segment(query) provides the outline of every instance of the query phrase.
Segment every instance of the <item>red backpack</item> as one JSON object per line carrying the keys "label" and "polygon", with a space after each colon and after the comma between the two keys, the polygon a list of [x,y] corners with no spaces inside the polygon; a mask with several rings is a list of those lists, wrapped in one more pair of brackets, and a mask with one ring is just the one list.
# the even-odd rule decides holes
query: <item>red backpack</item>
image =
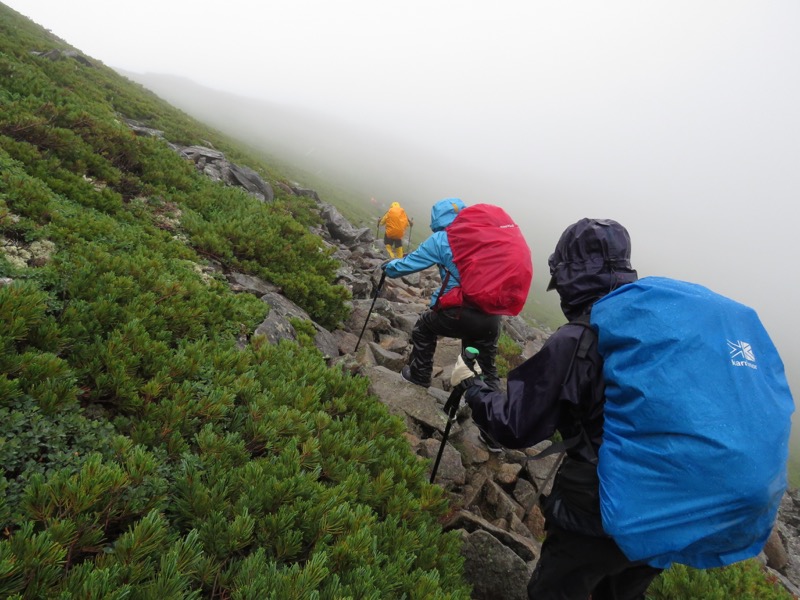
{"label": "red backpack", "polygon": [[[517,315],[521,312],[529,292],[533,275],[531,252],[518,226],[502,208],[487,204],[477,204],[461,210],[454,220],[446,229],[447,236],[460,277],[460,285],[439,296],[437,308],[442,309],[465,304],[474,306],[489,314]],[[443,288],[451,274],[447,274]]]}

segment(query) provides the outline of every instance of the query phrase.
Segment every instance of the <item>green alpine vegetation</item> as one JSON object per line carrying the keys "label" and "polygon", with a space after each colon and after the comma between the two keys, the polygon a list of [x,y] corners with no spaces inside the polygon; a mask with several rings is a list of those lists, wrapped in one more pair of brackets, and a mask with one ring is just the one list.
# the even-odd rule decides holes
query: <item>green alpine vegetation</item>
{"label": "green alpine vegetation", "polygon": [[[0,598],[192,599],[469,599],[458,532],[443,533],[440,523],[449,510],[443,490],[427,483],[426,465],[411,452],[400,421],[369,393],[367,380],[328,366],[310,341],[315,331],[309,322],[294,322],[300,341],[273,345],[257,335],[241,343],[265,318],[269,307],[251,294],[235,294],[211,264],[270,280],[323,327],[334,328],[348,316],[349,291],[333,283],[337,264],[323,242],[308,229],[319,221],[312,201],[275,188],[276,200],[267,203],[202,175],[166,143],[211,146],[273,183],[287,183],[285,176],[244,145],[193,120],[91,57],[86,61],[65,42],[0,3],[0,423],[0,528]],[[751,562],[715,572],[672,569],[653,586],[652,598],[783,597]],[[125,122],[131,119],[164,133],[164,139],[136,136]],[[511,368],[519,349],[505,336],[500,347],[505,369]],[[776,594],[746,596],[755,589]]]}
{"label": "green alpine vegetation", "polygon": [[469,598],[457,534],[443,534],[439,522],[447,508],[441,489],[426,482],[425,469],[402,436],[404,426],[368,393],[366,380],[327,367],[320,353],[307,343],[271,345],[258,336],[242,347],[236,343],[265,319],[269,307],[250,294],[234,295],[222,277],[206,267],[209,261],[273,282],[319,323],[332,329],[348,315],[348,291],[333,284],[337,263],[309,226],[318,221],[309,201],[277,191],[269,204],[206,177],[159,138],[137,137],[125,123],[129,118],[164,132],[164,138],[176,144],[213,146],[230,160],[251,167],[273,184],[284,179],[233,141],[191,119],[93,59],[45,53],[73,48],[5,6],[0,4],[0,418],[0,458],[5,470],[0,482],[0,598],[324,598]]}

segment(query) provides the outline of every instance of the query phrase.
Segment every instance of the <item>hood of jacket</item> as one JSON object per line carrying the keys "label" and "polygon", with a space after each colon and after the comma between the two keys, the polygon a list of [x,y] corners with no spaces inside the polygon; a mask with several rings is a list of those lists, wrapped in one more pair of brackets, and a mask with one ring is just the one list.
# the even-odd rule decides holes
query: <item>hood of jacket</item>
{"label": "hood of jacket", "polygon": [[466,204],[459,198],[446,198],[435,203],[431,210],[431,220],[430,227],[433,232],[441,231],[450,225],[460,211],[466,208]]}
{"label": "hood of jacket", "polygon": [[630,264],[631,246],[629,233],[620,223],[610,219],[594,219],[584,218],[570,226],[564,231],[548,261],[551,277],[547,290],[556,289],[560,296],[561,308],[568,320],[572,320],[589,310],[596,301],[620,286],[638,280],[638,275]]}

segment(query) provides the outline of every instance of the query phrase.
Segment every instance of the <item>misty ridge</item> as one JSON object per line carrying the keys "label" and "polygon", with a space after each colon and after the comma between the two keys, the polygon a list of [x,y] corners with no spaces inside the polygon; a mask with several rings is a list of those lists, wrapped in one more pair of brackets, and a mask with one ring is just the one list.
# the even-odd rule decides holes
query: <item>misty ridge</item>
{"label": "misty ridge", "polygon": [[[299,109],[258,99],[248,98],[211,89],[181,77],[159,74],[139,74],[121,71],[123,75],[153,91],[165,100],[218,129],[229,134],[253,147],[278,154],[285,161],[301,165],[322,179],[331,178],[342,180],[366,198],[380,198],[387,207],[399,190],[403,193],[403,204],[417,210],[428,212],[430,207],[425,196],[432,194],[454,195],[454,187],[468,187],[460,182],[469,175],[466,169],[431,149],[428,156],[421,156],[420,149],[395,140],[383,139],[371,132],[360,129],[358,123],[350,123],[306,109]],[[419,171],[419,162],[431,164],[432,169]]]}
{"label": "misty ridge", "polygon": [[[201,121],[268,155],[289,172],[300,167],[298,175],[312,180],[301,182],[316,187],[324,195],[326,185],[337,187],[339,202],[346,202],[351,213],[346,216],[357,226],[372,227],[393,201],[399,201],[415,220],[412,243],[418,244],[429,235],[430,208],[438,199],[455,196],[470,204],[486,202],[501,205],[521,226],[531,248],[534,262],[534,278],[529,300],[538,321],[553,329],[565,321],[556,294],[544,291],[549,278],[546,261],[566,223],[549,211],[543,195],[532,189],[520,188],[505,174],[487,172],[481,165],[453,159],[449,154],[458,153],[456,148],[427,148],[366,130],[363,126],[309,110],[236,95],[206,87],[183,77],[150,73],[142,74],[119,70],[121,74]],[[533,226],[525,215],[536,213]]]}
{"label": "misty ridge", "polygon": [[[649,200],[641,198],[638,205],[620,213],[618,203],[609,199],[587,179],[583,183],[586,198],[596,198],[596,211],[566,206],[573,200],[554,192],[531,172],[496,172],[466,161],[470,154],[460,147],[426,147],[375,134],[354,121],[345,121],[306,109],[281,105],[215,90],[178,76],[155,74],[122,73],[200,120],[250,145],[302,167],[315,178],[314,184],[342,182],[341,198],[345,198],[356,217],[348,215],[356,225],[371,227],[392,201],[399,201],[417,221],[413,232],[417,243],[427,237],[430,206],[438,199],[456,195],[468,203],[486,202],[501,205],[521,227],[533,253],[534,279],[527,305],[539,322],[553,328],[565,322],[556,293],[544,291],[549,275],[546,261],[562,231],[573,220],[586,216],[615,218],[629,229],[633,242],[633,265],[642,275],[655,274],[685,279],[686,267],[714,276],[688,278],[741,302],[741,286],[747,286],[749,265],[728,258],[728,246],[713,239],[728,232],[723,210],[695,205],[688,210],[678,207],[674,216],[662,206],[665,202],[655,195],[648,209],[642,205]],[[758,310],[782,355],[789,384],[795,390],[800,389],[800,356],[792,333],[785,327],[786,317],[774,314],[775,293],[792,300],[795,283],[782,280],[779,290],[765,289],[763,285],[751,284],[749,289],[754,301],[749,304]],[[644,244],[643,236],[664,236],[664,243]],[[769,217],[765,216],[752,221],[756,230],[766,227]],[[729,290],[715,289],[724,280]],[[640,221],[649,212],[652,223]],[[608,214],[605,205],[618,207]],[[667,174],[670,168],[665,162],[661,169]],[[369,198],[376,198],[377,205],[370,205]],[[580,180],[583,174],[576,171],[575,180]],[[794,444],[800,449],[800,436]]]}

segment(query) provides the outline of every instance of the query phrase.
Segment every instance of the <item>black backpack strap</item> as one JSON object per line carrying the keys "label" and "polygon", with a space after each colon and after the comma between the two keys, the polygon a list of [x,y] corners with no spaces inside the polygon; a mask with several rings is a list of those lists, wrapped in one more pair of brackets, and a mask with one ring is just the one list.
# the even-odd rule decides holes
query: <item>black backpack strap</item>
{"label": "black backpack strap", "polygon": [[446,271],[446,274],[443,280],[437,296],[436,302],[432,308],[433,311],[440,311],[440,300],[451,275],[449,271]]}
{"label": "black backpack strap", "polygon": [[450,272],[445,269],[446,275],[443,280],[437,296],[436,302],[433,307],[434,312],[439,310],[439,302],[443,292],[448,282],[451,275]]}
{"label": "black backpack strap", "polygon": [[439,302],[451,276],[451,272],[445,268],[441,267],[445,270],[446,274],[443,280],[440,288],[438,293],[436,302],[432,308],[432,310],[437,311],[439,310]]}
{"label": "black backpack strap", "polygon": [[[586,313],[569,322],[570,324],[574,324],[582,326],[584,330],[579,339],[575,355],[573,355],[572,363],[573,363],[576,356],[582,359],[586,358],[589,349],[596,338],[595,330],[590,326],[590,313]],[[564,382],[564,385],[571,372],[572,364],[571,362],[570,369]],[[590,335],[585,335],[587,331],[590,332]]]}
{"label": "black backpack strap", "polygon": [[[571,376],[576,359],[585,359],[592,345],[596,339],[596,335],[590,324],[590,313],[585,313],[568,323],[582,326],[583,328],[563,381],[560,387],[564,387]],[[573,410],[573,416],[580,425],[580,432],[576,435],[565,440],[554,442],[545,449],[535,455],[528,458],[528,460],[537,460],[558,453],[563,453],[583,442],[591,449],[592,447],[590,439],[583,426],[582,413],[576,406]],[[597,462],[596,455],[593,462]]]}

